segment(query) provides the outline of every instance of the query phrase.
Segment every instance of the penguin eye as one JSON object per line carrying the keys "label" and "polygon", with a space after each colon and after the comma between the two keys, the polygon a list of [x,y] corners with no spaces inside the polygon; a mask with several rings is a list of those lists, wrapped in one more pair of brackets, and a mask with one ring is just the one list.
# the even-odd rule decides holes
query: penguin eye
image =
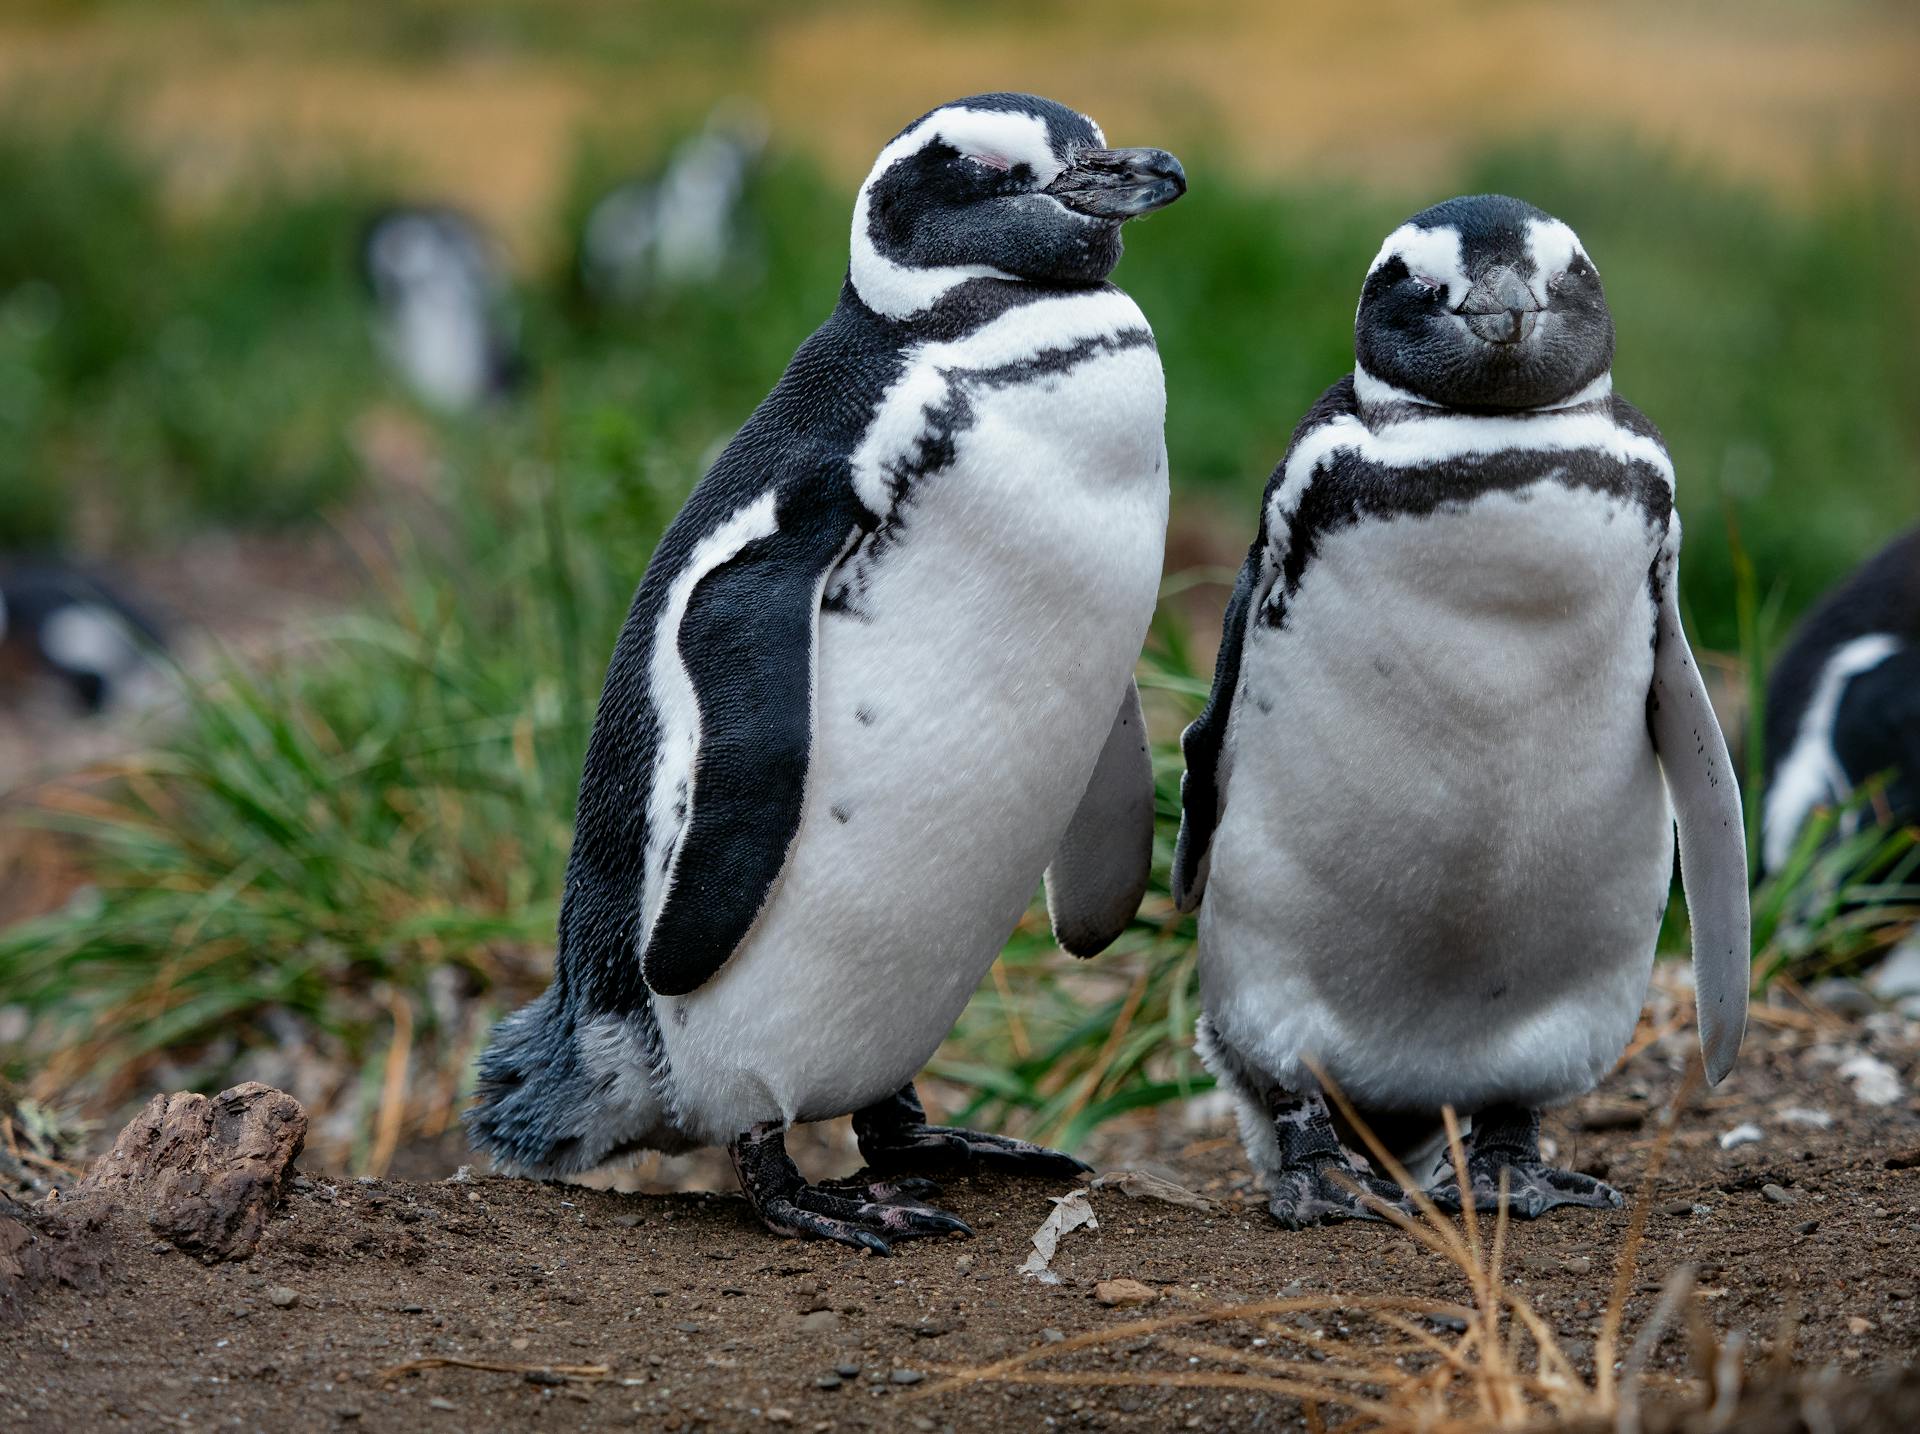
{"label": "penguin eye", "polygon": [[983,169],[996,172],[1006,172],[1012,167],[1010,161],[1002,156],[990,154],[969,154],[965,157],[970,163]]}
{"label": "penguin eye", "polygon": [[1430,294],[1442,292],[1445,287],[1439,280],[1427,275],[1415,272],[1410,276],[1415,284],[1424,292]]}

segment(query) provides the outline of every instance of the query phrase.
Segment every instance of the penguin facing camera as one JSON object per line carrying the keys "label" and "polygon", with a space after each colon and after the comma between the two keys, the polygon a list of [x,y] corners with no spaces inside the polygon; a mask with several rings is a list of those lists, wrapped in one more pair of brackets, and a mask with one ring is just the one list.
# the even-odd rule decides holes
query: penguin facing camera
{"label": "penguin facing camera", "polygon": [[[700,482],[652,555],[612,660],[585,764],[551,988],[498,1027],[482,1059],[469,1135],[505,1169],[548,1178],[582,1172],[628,1151],[724,1143],[749,1201],[768,1229],[889,1252],[893,1239],[967,1229],[925,1201],[924,1172],[982,1169],[1062,1176],[1085,1168],[1070,1157],[1000,1136],[929,1125],[913,1086],[1044,880],[1055,934],[1070,952],[1092,956],[1127,926],[1145,890],[1152,848],[1153,776],[1132,673],[1157,597],[1168,501],[1162,370],[1149,326],[1132,299],[1109,282],[1126,220],[1172,203],[1186,188],[1178,162],[1158,149],[1110,149],[1091,119],[1034,95],[991,94],[936,108],[884,146],[854,203],[850,265],[837,306]],[[850,1114],[868,1172],[835,1186],[806,1184],[784,1150],[789,1125]]]}
{"label": "penguin facing camera", "polygon": [[578,263],[581,283],[598,302],[629,307],[656,291],[711,283],[742,260],[748,248],[743,210],[748,184],[766,144],[766,125],[758,113],[735,106],[717,108],[702,131],[677,147],[660,176],[630,179],[609,191],[591,208],[582,230]]}
{"label": "penguin facing camera", "polygon": [[359,252],[361,274],[376,307],[375,330],[382,351],[404,382],[426,403],[449,412],[465,412],[509,396],[524,380],[524,366],[519,348],[518,319],[503,268],[487,236],[471,218],[447,207],[396,206],[377,213],[363,230]]}
{"label": "penguin facing camera", "polygon": [[1804,824],[1817,808],[1844,805],[1859,787],[1882,774],[1888,780],[1873,805],[1848,820],[1870,817],[1887,827],[1920,823],[1920,528],[1898,537],[1827,594],[1799,624],[1769,676],[1764,736],[1766,751],[1761,850],[1763,872],[1776,872],[1790,860]]}
{"label": "penguin facing camera", "polygon": [[1172,889],[1181,909],[1199,909],[1202,1056],[1237,1098],[1244,1141],[1283,1226],[1377,1216],[1374,1199],[1405,1206],[1405,1194],[1344,1145],[1316,1073],[1323,1072],[1404,1155],[1433,1142],[1444,1106],[1470,1116],[1467,1192],[1447,1176],[1432,1194],[1442,1206],[1494,1208],[1504,1174],[1514,1215],[1530,1218],[1558,1205],[1618,1206],[1620,1195],[1600,1181],[1541,1161],[1539,1111],[1592,1089],[1620,1058],[1642,1008],[1673,870],[1675,817],[1690,912],[1702,1042],[1710,1081],[1730,1069],[1744,1032],[1750,958],[1741,804],[1724,742],[1679,621],[1673,467],[1655,426],[1611,390],[1613,329],[1597,271],[1572,229],[1527,204],[1486,194],[1428,208],[1388,236],[1367,274],[1356,315],[1357,365],[1307,412],[1266,490],[1257,533],[1228,604],[1211,698],[1182,740],[1187,763]]}
{"label": "penguin facing camera", "polygon": [[158,621],[98,578],[61,559],[0,560],[0,652],[14,670],[51,676],[67,689],[80,710],[96,715],[125,701],[167,645]]}

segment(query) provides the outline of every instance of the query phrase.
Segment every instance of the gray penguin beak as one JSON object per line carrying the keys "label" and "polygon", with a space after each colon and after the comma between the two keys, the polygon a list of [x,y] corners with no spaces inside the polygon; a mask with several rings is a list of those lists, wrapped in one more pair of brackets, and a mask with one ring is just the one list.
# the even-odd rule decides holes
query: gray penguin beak
{"label": "gray penguin beak", "polygon": [[1527,339],[1538,324],[1540,306],[1529,288],[1511,266],[1496,265],[1481,276],[1455,311],[1479,339],[1496,344],[1515,344]]}
{"label": "gray penguin beak", "polygon": [[1168,152],[1150,147],[1113,150],[1081,150],[1045,191],[1073,211],[1092,217],[1122,221],[1157,210],[1177,200],[1186,191],[1187,181],[1181,163]]}

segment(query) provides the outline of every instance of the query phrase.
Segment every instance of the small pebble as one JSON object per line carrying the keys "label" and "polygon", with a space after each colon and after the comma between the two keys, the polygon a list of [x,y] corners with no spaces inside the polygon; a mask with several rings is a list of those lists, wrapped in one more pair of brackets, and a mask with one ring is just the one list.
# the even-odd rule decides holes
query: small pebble
{"label": "small pebble", "polygon": [[1769,1183],[1762,1186],[1761,1194],[1769,1202],[1781,1205],[1798,1204],[1802,1197],[1799,1192],[1787,1189],[1777,1184]]}
{"label": "small pebble", "polygon": [[357,1420],[361,1417],[361,1411],[358,1407],[350,1406],[340,1406],[335,1411],[336,1417],[342,1420],[350,1421]]}
{"label": "small pebble", "polygon": [[970,1254],[963,1254],[955,1258],[954,1265],[955,1270],[962,1274],[970,1273],[974,1265],[974,1257]]}
{"label": "small pebble", "polygon": [[408,1303],[399,1307],[399,1312],[406,1314],[416,1314],[425,1312],[424,1306],[414,1303]]}
{"label": "small pebble", "polygon": [[1694,1203],[1691,1199],[1678,1199],[1663,1203],[1659,1208],[1659,1212],[1664,1215],[1683,1218],[1693,1215]]}
{"label": "small pebble", "polygon": [[268,1301],[277,1308],[286,1309],[296,1305],[299,1297],[296,1291],[283,1285],[269,1287],[267,1294]]}
{"label": "small pebble", "polygon": [[1802,1236],[1807,1236],[1816,1232],[1820,1226],[1820,1221],[1816,1219],[1800,1223],[1795,1228],[1795,1233]]}
{"label": "small pebble", "polygon": [[861,1367],[857,1363],[845,1362],[835,1366],[834,1372],[844,1379],[850,1379],[857,1378],[861,1372]]}
{"label": "small pebble", "polygon": [[630,1229],[639,1227],[645,1223],[644,1217],[637,1215],[625,1215],[616,1217],[613,1222],[616,1226]]}
{"label": "small pebble", "polygon": [[897,1385],[914,1385],[924,1381],[925,1375],[920,1371],[908,1368],[894,1368],[889,1375],[890,1382]]}
{"label": "small pebble", "polygon": [[769,1423],[786,1424],[793,1422],[793,1415],[791,1411],[783,1407],[775,1406],[766,1410],[765,1417]]}
{"label": "small pebble", "polygon": [[1128,1278],[1097,1282],[1094,1291],[1095,1299],[1104,1306],[1119,1308],[1143,1306],[1157,1301],[1161,1297],[1158,1291],[1140,1281]]}
{"label": "small pebble", "polygon": [[1858,1315],[1848,1317],[1846,1323],[1851,1334],[1859,1336],[1873,1331],[1876,1327],[1872,1321]]}
{"label": "small pebble", "polygon": [[557,1387],[566,1384],[566,1377],[548,1369],[531,1369],[522,1374],[524,1381],[535,1386]]}
{"label": "small pebble", "polygon": [[827,1373],[816,1378],[814,1382],[815,1387],[824,1390],[832,1390],[841,1388],[844,1380],[836,1373]]}
{"label": "small pebble", "polygon": [[1040,1331],[1041,1340],[1045,1343],[1057,1343],[1064,1342],[1066,1338],[1065,1334],[1057,1328],[1047,1327]]}
{"label": "small pebble", "polygon": [[428,1402],[430,1408],[441,1411],[454,1412],[458,1406],[452,1401],[440,1396],[433,1396]]}
{"label": "small pebble", "polygon": [[837,1314],[831,1310],[818,1310],[803,1316],[798,1323],[799,1332],[810,1334],[823,1334],[836,1332],[840,1326]]}

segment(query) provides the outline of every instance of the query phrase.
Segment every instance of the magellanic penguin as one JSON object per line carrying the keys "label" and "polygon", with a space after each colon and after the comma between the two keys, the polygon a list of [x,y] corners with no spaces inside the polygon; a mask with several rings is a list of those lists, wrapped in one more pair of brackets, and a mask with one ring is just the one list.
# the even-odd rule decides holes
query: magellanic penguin
{"label": "magellanic penguin", "polygon": [[736,104],[719,107],[700,132],[675,148],[663,172],[656,177],[633,178],[612,188],[593,205],[583,226],[578,263],[581,282],[594,298],[606,304],[632,305],[657,290],[712,283],[738,264],[747,247],[741,212],[751,176],[765,146],[767,126],[757,111]]}
{"label": "magellanic penguin", "polygon": [[913,1085],[1045,878],[1055,933],[1070,952],[1092,955],[1121,931],[1143,896],[1151,850],[1152,780],[1132,671],[1155,603],[1168,501],[1162,370],[1146,319],[1107,277],[1120,256],[1122,222],[1172,202],[1186,187],[1178,162],[1158,149],[1110,149],[1090,119],[1045,98],[994,93],[948,104],[913,123],[882,150],[854,203],[851,263],[837,306],[697,487],[655,551],[616,647],[585,764],[551,989],[501,1024],[481,1062],[471,1137],[508,1169],[546,1177],[584,1171],[626,1151],[724,1143],[758,1216],[778,1234],[827,1237],[885,1253],[891,1238],[966,1228],[916,1199],[924,1184],[806,1185],[784,1151],[787,1127],[849,1113],[871,1173],[980,1167],[1066,1174],[1079,1162],[1014,1140],[928,1125]]}
{"label": "magellanic penguin", "polygon": [[1430,207],[1388,236],[1367,274],[1356,318],[1358,364],[1305,415],[1266,490],[1258,530],[1227,607],[1211,698],[1188,732],[1174,899],[1199,915],[1203,1056],[1240,1104],[1243,1135],[1277,1220],[1290,1227],[1372,1213],[1359,1191],[1394,1202],[1404,1195],[1341,1144],[1316,1071],[1337,1084],[1376,1130],[1431,1133],[1444,1106],[1470,1115],[1471,1199],[1490,1208],[1505,1171],[1515,1214],[1532,1217],[1557,1204],[1618,1205],[1619,1195],[1599,1181],[1540,1162],[1539,1109],[1594,1087],[1626,1047],[1645,995],[1673,867],[1675,816],[1693,931],[1701,1035],[1710,1080],[1727,1072],[1743,1038],[1750,961],[1741,806],[1724,742],[1678,620],[1673,467],[1655,426],[1611,390],[1613,327],[1595,267],[1568,226],[1515,199],[1478,195]]}
{"label": "magellanic penguin", "polygon": [[1867,813],[1889,826],[1920,822],[1920,528],[1901,535],[1826,596],[1801,622],[1769,676],[1765,720],[1766,782],[1761,843],[1762,869],[1777,872],[1792,856],[1802,828],[1816,808],[1845,804],[1858,786],[1886,773],[1886,784]]}
{"label": "magellanic penguin", "polygon": [[504,272],[490,240],[474,220],[456,210],[438,206],[397,206],[380,211],[366,224],[360,244],[360,272],[376,304],[375,334],[389,362],[423,401],[448,412],[467,411],[510,394],[525,377],[518,338],[518,320]]}
{"label": "magellanic penguin", "polygon": [[19,561],[0,560],[0,654],[10,655],[20,669],[45,673],[65,685],[82,711],[95,715],[113,706],[156,674],[153,664],[166,653],[166,637],[159,623],[136,603],[97,576],[63,559],[43,558]]}

